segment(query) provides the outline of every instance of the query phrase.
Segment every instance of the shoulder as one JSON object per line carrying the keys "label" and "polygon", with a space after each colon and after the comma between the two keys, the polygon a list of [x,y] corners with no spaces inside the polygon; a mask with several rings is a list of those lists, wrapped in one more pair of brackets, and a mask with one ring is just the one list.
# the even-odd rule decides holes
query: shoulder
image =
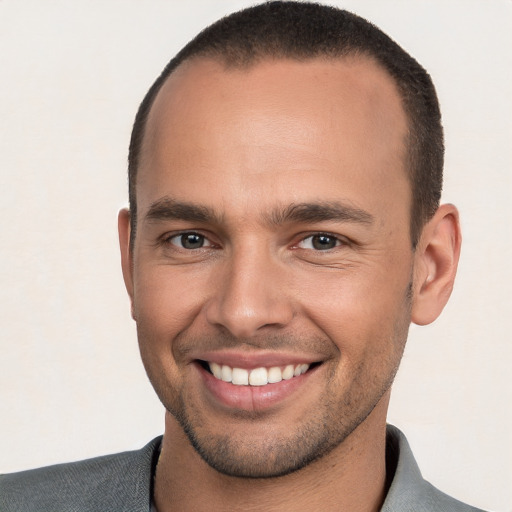
{"label": "shoulder", "polygon": [[409,512],[413,510],[417,512],[485,512],[481,510],[463,503],[447,495],[436,488],[423,478],[404,434],[395,427],[388,425],[387,436],[387,450],[386,457],[393,460],[396,467],[392,481],[384,504],[380,512]]}
{"label": "shoulder", "polygon": [[59,511],[74,512],[88,512],[110,510],[149,511],[152,468],[159,449],[161,437],[153,440],[140,450],[104,456],[72,463],[62,464],[0,476],[0,511],[5,512],[55,512]]}

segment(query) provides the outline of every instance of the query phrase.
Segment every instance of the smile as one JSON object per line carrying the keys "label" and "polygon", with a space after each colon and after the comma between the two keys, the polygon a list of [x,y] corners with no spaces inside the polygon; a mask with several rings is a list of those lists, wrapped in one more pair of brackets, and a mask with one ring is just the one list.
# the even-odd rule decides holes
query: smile
{"label": "smile", "polygon": [[215,378],[234,385],[243,386],[263,386],[270,384],[278,383],[284,380],[289,380],[305,373],[309,368],[310,364],[298,364],[296,365],[290,364],[283,367],[277,366],[267,367],[259,367],[251,370],[223,365],[213,362],[207,362],[208,368]]}
{"label": "smile", "polygon": [[241,411],[263,411],[283,403],[302,388],[305,395],[313,393],[317,386],[313,385],[305,386],[305,382],[318,382],[319,372],[323,366],[323,361],[312,357],[307,361],[305,357],[298,358],[294,354],[290,357],[284,354],[269,353],[251,354],[224,352],[220,354],[202,354],[203,357],[195,359],[192,367],[195,368],[207,394],[207,400],[216,407],[220,405],[224,412],[236,410]]}

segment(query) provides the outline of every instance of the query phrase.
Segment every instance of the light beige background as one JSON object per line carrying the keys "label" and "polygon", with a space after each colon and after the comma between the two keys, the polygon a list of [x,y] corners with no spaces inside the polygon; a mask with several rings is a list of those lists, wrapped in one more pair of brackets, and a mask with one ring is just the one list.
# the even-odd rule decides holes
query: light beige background
{"label": "light beige background", "polygon": [[[138,447],[163,431],[163,411],[144,375],[119,267],[115,215],[126,202],[126,154],[132,119],[143,94],[171,56],[203,26],[230,11],[251,3],[243,0],[188,1],[96,0],[0,0],[0,473]],[[459,205],[465,238],[458,282],[449,306],[434,326],[413,329],[395,387],[389,419],[406,432],[425,476],[448,493],[490,510],[512,511],[512,299],[512,4],[510,0],[411,1],[401,0],[342,0],[334,2],[370,19],[396,39],[430,71],[438,87],[446,130],[446,182],[444,198]]]}

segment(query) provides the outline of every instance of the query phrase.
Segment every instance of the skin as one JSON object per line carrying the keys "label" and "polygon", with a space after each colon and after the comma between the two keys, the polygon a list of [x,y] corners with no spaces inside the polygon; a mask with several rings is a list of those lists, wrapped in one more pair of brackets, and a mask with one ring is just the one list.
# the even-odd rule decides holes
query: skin
{"label": "skin", "polygon": [[[407,122],[396,88],[386,73],[370,60],[265,61],[245,69],[228,69],[213,60],[197,59],[181,65],[162,88],[150,113],[137,183],[138,223],[133,253],[129,248],[129,211],[119,212],[119,228],[124,276],[137,326],[141,355],[152,384],[166,408],[166,429],[155,481],[155,500],[158,510],[284,510],[300,501],[302,510],[379,510],[385,495],[385,420],[391,385],[402,355],[410,322],[429,323],[440,314],[453,285],[460,244],[457,209],[444,204],[423,230],[419,245],[413,252],[409,233],[411,192],[404,163]],[[205,359],[249,369],[287,361],[315,363],[313,369],[294,382],[294,388],[271,401],[260,400],[259,390],[250,390],[234,405],[228,389],[241,390],[231,384],[221,387],[197,362]],[[188,239],[198,243],[194,246],[182,246]]]}

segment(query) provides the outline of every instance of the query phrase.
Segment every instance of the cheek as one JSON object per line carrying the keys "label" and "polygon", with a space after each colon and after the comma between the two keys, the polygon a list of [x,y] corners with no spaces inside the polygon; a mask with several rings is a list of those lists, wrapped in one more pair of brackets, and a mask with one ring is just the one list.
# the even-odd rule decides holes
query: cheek
{"label": "cheek", "polygon": [[137,270],[134,282],[134,314],[137,326],[138,342],[143,363],[149,378],[165,406],[174,410],[178,405],[177,398],[180,394],[183,378],[179,360],[176,357],[176,339],[190,324],[194,314],[194,302],[190,286],[186,287],[186,280],[179,280],[179,273],[168,266],[148,266]]}
{"label": "cheek", "polygon": [[204,287],[201,283],[201,277],[192,273],[169,266],[162,265],[144,269],[137,272],[134,282],[134,312],[137,323],[156,333],[165,334],[171,338],[183,330],[192,322],[204,299]]}
{"label": "cheek", "polygon": [[400,265],[390,263],[379,268],[367,266],[328,275],[316,276],[314,283],[306,279],[302,279],[302,306],[306,315],[327,335],[344,355],[346,359],[378,358],[394,352],[395,345],[402,345],[403,331],[407,329],[410,316],[407,295],[410,279],[407,263]]}

